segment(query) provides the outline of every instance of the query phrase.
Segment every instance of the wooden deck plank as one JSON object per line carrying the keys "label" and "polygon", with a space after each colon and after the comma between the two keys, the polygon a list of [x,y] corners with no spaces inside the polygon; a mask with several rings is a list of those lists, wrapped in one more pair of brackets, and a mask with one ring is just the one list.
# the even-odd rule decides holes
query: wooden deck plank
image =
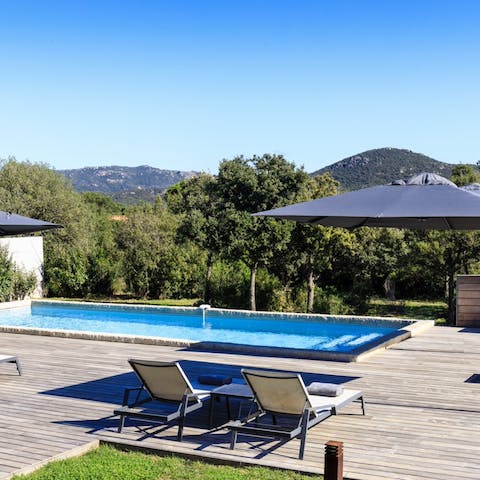
{"label": "wooden deck plank", "polygon": [[[0,352],[19,355],[25,373],[21,378],[10,365],[0,365],[0,478],[7,478],[14,472],[37,464],[98,439],[126,442],[151,448],[242,462],[278,466],[312,472],[322,472],[324,443],[329,440],[339,440],[345,443],[345,476],[359,480],[430,479],[477,480],[480,466],[480,385],[464,382],[474,373],[480,373],[480,330],[434,327],[428,331],[358,363],[344,363],[196,351],[177,348],[10,334],[0,334]],[[208,409],[203,409],[188,419],[184,443],[175,442],[176,426],[158,431],[156,436],[146,436],[130,425],[121,435],[116,432],[117,419],[111,417],[112,411],[121,401],[123,387],[136,385],[126,360],[131,357],[181,361],[189,376],[196,377],[207,369],[240,378],[240,367],[255,367],[303,372],[305,378],[339,382],[349,387],[364,390],[367,403],[367,416],[360,415],[358,405],[352,405],[310,431],[304,462],[297,459],[299,443],[296,439],[277,448],[279,443],[240,436],[238,447],[233,452],[229,450],[229,433],[223,429],[206,431]],[[218,408],[220,422],[226,420],[225,412]]]}

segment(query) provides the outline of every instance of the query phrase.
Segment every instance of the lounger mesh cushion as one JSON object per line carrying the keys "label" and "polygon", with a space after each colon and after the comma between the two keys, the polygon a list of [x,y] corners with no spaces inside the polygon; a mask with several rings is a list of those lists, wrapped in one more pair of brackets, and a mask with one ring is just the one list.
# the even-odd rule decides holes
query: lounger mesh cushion
{"label": "lounger mesh cushion", "polygon": [[181,373],[177,365],[167,363],[159,369],[159,362],[155,362],[150,365],[146,362],[141,362],[132,361],[150,391],[155,398],[181,402],[184,395],[194,393],[188,381]]}
{"label": "lounger mesh cushion", "polygon": [[[311,406],[308,400],[308,395],[302,380],[298,375],[294,375],[274,372],[268,372],[268,376],[263,376],[261,371],[256,372],[250,371],[243,371],[244,374],[251,386],[261,407],[266,411],[296,415],[301,415],[305,408]],[[282,378],[282,382],[277,382],[278,378]]]}

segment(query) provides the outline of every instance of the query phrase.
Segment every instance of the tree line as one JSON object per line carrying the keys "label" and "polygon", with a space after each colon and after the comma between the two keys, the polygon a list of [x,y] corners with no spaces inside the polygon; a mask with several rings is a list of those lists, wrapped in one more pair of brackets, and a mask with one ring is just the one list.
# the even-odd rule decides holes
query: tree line
{"label": "tree line", "polygon": [[[339,184],[328,174],[313,177],[280,155],[265,155],[248,158],[240,156],[220,163],[217,175],[202,174],[172,186],[153,203],[124,207],[105,195],[91,192],[77,193],[65,178],[46,165],[17,161],[13,158],[3,161],[0,171],[0,198],[3,210],[62,224],[64,229],[44,233],[45,265],[45,292],[48,296],[73,297],[128,295],[145,298],[194,298],[221,307],[345,314],[366,312],[368,300],[373,296],[383,295],[392,298],[447,298],[452,316],[454,309],[454,280],[457,273],[479,272],[480,236],[477,232],[449,232],[362,228],[350,231],[338,228],[306,225],[251,216],[256,212],[338,193]],[[452,180],[459,185],[478,181],[478,172],[470,166],[461,165],[453,169]]]}

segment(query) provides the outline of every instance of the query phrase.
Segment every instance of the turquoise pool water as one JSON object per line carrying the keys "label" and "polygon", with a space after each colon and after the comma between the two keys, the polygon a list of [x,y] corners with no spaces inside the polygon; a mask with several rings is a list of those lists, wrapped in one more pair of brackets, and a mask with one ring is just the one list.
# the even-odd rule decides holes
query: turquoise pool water
{"label": "turquoise pool water", "polygon": [[405,321],[390,321],[371,318],[344,317],[340,318],[316,315],[291,315],[254,313],[212,309],[207,311],[204,320],[201,309],[173,308],[87,304],[73,304],[41,302],[33,302],[31,307],[20,308],[0,311],[0,325],[38,328],[43,329],[66,330],[112,334],[124,334],[186,340],[194,342],[215,342],[333,352],[349,352],[372,343],[395,332],[411,322]]}

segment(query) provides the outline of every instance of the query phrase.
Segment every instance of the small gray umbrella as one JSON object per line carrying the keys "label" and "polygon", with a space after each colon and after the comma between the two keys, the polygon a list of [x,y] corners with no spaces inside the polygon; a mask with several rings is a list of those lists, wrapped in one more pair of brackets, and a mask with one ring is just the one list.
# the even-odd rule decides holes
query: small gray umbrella
{"label": "small gray umbrella", "polygon": [[371,227],[386,227],[416,229],[455,230],[465,230],[480,229],[480,196],[458,187],[448,180],[435,174],[424,173],[406,180],[394,181],[389,185],[378,186],[314,200],[256,213],[255,216],[268,217],[318,225],[351,228],[366,226]]}
{"label": "small gray umbrella", "polygon": [[35,219],[11,213],[0,211],[0,236],[16,235],[29,233],[58,228],[64,228],[60,225]]}

